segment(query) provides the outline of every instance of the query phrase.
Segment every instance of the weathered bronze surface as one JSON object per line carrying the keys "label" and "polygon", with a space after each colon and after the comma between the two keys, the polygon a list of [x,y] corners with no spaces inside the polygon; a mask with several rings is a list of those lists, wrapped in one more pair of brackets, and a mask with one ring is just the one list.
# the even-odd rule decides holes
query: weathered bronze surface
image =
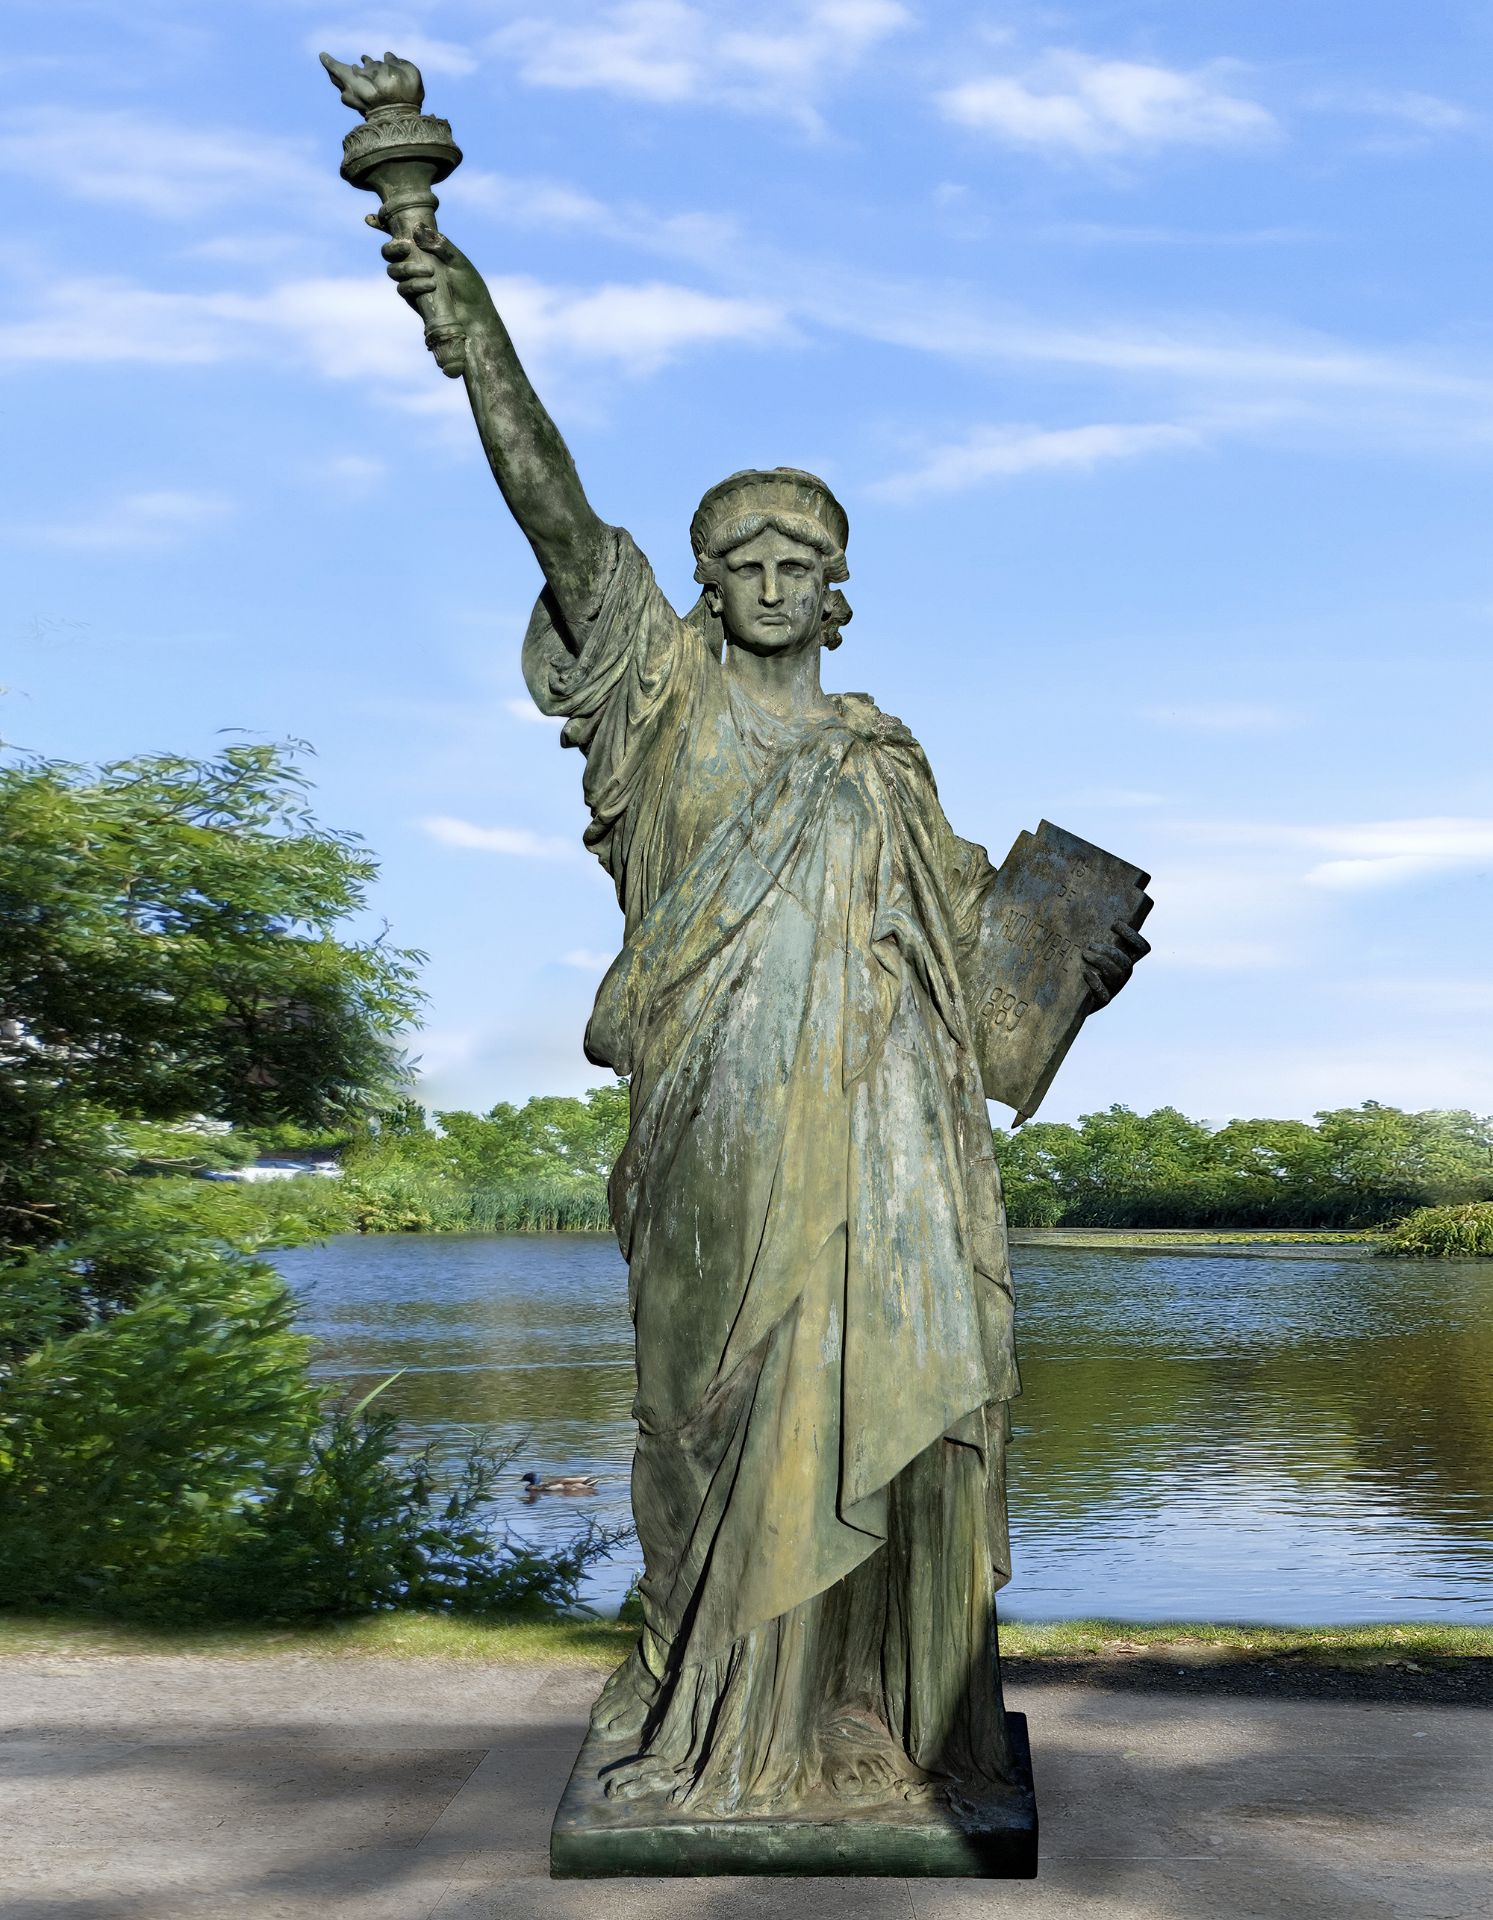
{"label": "weathered bronze surface", "polygon": [[1014,1108],[1020,1122],[1034,1114],[1084,1020],[1099,1004],[1084,971],[1084,950],[1124,928],[1136,933],[1153,904],[1143,890],[1150,876],[1044,819],[1035,833],[1021,833],[997,872],[982,907],[979,936],[964,981],[974,1022],[986,1096]]}
{"label": "weathered bronze surface", "polygon": [[[598,993],[585,1052],[630,1079],[631,1132],[611,1181],[612,1214],[629,1264],[638,1376],[634,1508],[644,1561],[641,1637],[596,1704],[591,1736],[554,1833],[555,1872],[855,1871],[1031,1873],[1036,1843],[1030,1772],[1001,1700],[994,1596],[1010,1575],[1005,1500],[1007,1405],[1018,1390],[1003,1212],[982,1083],[978,1008],[1000,1003],[979,963],[983,909],[997,879],[983,848],[953,834],[919,744],[865,694],[825,694],[819,662],[847,625],[847,514],[821,479],[792,467],[740,472],[707,491],[689,529],[701,597],[681,619],[628,534],[599,520],[477,271],[429,222],[430,184],[456,156],[444,123],[423,117],[419,73],[393,56],[355,68],[324,58],[334,81],[375,132],[354,135],[343,170],[380,194],[385,258],[444,372],[463,377],[493,474],[546,576],[522,652],[527,686],[585,760],[586,842],[616,884],[624,942]],[[1122,986],[1144,944],[1123,922],[1076,957],[1094,1005]]]}
{"label": "weathered bronze surface", "polygon": [[808,1804],[781,1815],[716,1818],[607,1798],[603,1785],[608,1771],[622,1758],[616,1745],[593,1732],[583,1746],[555,1817],[551,1840],[551,1873],[556,1878],[746,1874],[1035,1878],[1038,1862],[1038,1825],[1025,1715],[1007,1715],[1013,1770],[1012,1791],[980,1807],[952,1808],[942,1799],[911,1800],[872,1810]]}

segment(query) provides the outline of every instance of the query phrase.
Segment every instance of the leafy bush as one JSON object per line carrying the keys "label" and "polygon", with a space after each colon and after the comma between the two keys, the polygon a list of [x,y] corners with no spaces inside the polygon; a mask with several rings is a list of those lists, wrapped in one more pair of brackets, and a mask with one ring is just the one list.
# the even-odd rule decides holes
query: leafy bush
{"label": "leafy bush", "polygon": [[1467,1204],[1420,1208],[1393,1226],[1387,1235],[1382,1251],[1393,1256],[1438,1258],[1476,1256],[1493,1258],[1493,1202],[1476,1202]]}
{"label": "leafy bush", "polygon": [[126,1310],[29,1353],[10,1373],[0,1416],[0,1596],[11,1607],[62,1607],[106,1615],[172,1620],[329,1617],[396,1608],[466,1612],[541,1613],[573,1605],[587,1569],[627,1535],[589,1527],[560,1548],[541,1553],[495,1529],[487,1516],[513,1455],[475,1439],[464,1448],[401,1453],[395,1416],[367,1407],[326,1412],[306,1370],[308,1341],[294,1332],[295,1299],[273,1269],[232,1250],[179,1246],[173,1270]]}
{"label": "leafy bush", "polygon": [[[133,1303],[85,1328],[46,1340],[11,1369],[0,1408],[0,1593],[8,1605],[131,1608],[203,1559],[223,1550],[267,1485],[305,1459],[318,1419],[318,1395],[305,1370],[308,1342],[293,1331],[295,1299],[269,1266],[189,1240],[158,1264],[159,1275]],[[46,1276],[33,1269],[34,1292]]]}
{"label": "leafy bush", "polygon": [[273,1472],[220,1551],[182,1567],[149,1598],[149,1611],[185,1618],[305,1620],[353,1616],[392,1609],[469,1614],[546,1615],[575,1606],[586,1571],[631,1534],[589,1525],[561,1547],[542,1552],[494,1527],[487,1513],[502,1483],[510,1483],[514,1448],[496,1448],[479,1436],[462,1446],[401,1453],[395,1416],[368,1410],[368,1403],[332,1411],[303,1456]]}

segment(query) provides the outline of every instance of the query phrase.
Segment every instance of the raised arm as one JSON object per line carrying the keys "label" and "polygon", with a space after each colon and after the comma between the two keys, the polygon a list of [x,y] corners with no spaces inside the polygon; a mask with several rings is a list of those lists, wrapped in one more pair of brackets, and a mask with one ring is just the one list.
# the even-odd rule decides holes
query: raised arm
{"label": "raised arm", "polygon": [[463,376],[488,462],[508,505],[530,543],[568,622],[594,599],[605,554],[607,529],[588,501],[568,448],[529,380],[482,276],[445,237],[422,227],[411,241],[390,240],[382,251],[402,295],[415,307],[429,295],[443,295],[458,334],[433,343],[437,361],[447,373]]}
{"label": "raised arm", "polygon": [[464,379],[486,455],[505,500],[531,545],[571,631],[562,636],[573,645],[580,615],[595,602],[608,549],[607,530],[590,505],[560,433],[533,389],[481,274],[433,225],[437,203],[430,182],[444,178],[461,158],[446,123],[422,114],[423,84],[416,68],[392,54],[354,66],[322,54],[322,62],[346,103],[369,122],[344,142],[343,177],[380,195],[382,210],[369,221],[392,235],[383,249],[390,276],[426,323],[426,338],[442,370]]}

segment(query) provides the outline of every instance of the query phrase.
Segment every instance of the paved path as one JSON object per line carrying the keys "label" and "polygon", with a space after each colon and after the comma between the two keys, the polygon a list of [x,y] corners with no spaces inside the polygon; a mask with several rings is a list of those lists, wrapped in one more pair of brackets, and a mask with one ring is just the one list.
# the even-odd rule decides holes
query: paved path
{"label": "paved path", "polygon": [[580,1741],[594,1672],[376,1659],[63,1658],[47,1655],[0,1660],[0,1915],[5,1920],[622,1920],[1122,1920],[1484,1920],[1493,1914],[1493,1709],[1105,1692],[1077,1685],[1013,1685],[1011,1703],[1030,1714],[1042,1824],[1042,1874],[1036,1883],[848,1881],[549,1882],[544,1862],[549,1819]]}

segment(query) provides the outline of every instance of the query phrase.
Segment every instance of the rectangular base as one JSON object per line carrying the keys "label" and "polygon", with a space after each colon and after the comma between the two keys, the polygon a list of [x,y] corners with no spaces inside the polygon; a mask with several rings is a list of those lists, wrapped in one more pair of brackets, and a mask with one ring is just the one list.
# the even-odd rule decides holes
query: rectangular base
{"label": "rectangular base", "polygon": [[1006,1801],[963,1819],[945,1807],[911,1804],[825,1815],[706,1817],[681,1809],[607,1800],[598,1777],[603,1767],[626,1753],[593,1734],[587,1736],[552,1824],[549,1870],[555,1879],[636,1876],[787,1875],[1032,1878],[1037,1874],[1038,1822],[1025,1715],[1007,1715],[1018,1784]]}

